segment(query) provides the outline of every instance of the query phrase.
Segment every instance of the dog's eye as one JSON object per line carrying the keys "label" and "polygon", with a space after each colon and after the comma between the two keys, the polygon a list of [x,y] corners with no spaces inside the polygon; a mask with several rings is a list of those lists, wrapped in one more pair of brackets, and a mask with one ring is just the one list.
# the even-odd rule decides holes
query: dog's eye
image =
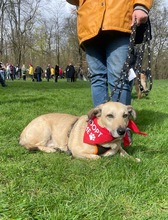
{"label": "dog's eye", "polygon": [[128,114],[124,114],[123,117],[123,118],[127,118],[128,116]]}
{"label": "dog's eye", "polygon": [[110,118],[114,118],[114,115],[112,114],[108,114],[107,117]]}

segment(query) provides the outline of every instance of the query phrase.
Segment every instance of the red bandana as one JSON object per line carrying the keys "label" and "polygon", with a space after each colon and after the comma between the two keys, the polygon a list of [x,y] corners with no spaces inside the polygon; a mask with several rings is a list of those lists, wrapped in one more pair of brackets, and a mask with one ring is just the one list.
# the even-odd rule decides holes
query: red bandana
{"label": "red bandana", "polygon": [[[94,120],[89,120],[88,124],[85,131],[83,140],[85,144],[86,143],[94,145],[97,144],[101,145],[101,144],[110,142],[114,140],[115,139],[107,129],[102,127],[98,125],[97,120],[97,118],[92,119]],[[141,135],[147,136],[147,134],[139,131],[139,130],[135,123],[131,120],[130,119],[127,127],[133,131],[134,132]],[[130,145],[130,142],[129,137],[127,131],[125,135],[123,138],[124,145],[125,147]]]}

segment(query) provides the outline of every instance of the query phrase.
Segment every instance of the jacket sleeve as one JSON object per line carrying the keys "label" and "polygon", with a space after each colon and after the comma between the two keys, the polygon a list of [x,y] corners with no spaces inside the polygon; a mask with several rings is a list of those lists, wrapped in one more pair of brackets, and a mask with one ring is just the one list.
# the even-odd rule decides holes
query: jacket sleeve
{"label": "jacket sleeve", "polygon": [[149,11],[151,9],[153,2],[153,0],[134,0],[134,7],[137,5],[142,5],[145,6]]}

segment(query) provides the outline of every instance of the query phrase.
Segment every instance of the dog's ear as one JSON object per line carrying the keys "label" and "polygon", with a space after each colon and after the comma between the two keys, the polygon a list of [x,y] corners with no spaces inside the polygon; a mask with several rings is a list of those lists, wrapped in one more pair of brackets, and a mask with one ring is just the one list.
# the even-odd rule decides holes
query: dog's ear
{"label": "dog's ear", "polygon": [[129,115],[133,117],[135,120],[136,118],[136,113],[132,106],[130,105],[127,106],[127,107]]}
{"label": "dog's ear", "polygon": [[90,110],[87,115],[88,115],[88,119],[91,119],[95,117],[100,117],[101,115],[102,110],[101,109],[101,105],[100,105],[95,108]]}

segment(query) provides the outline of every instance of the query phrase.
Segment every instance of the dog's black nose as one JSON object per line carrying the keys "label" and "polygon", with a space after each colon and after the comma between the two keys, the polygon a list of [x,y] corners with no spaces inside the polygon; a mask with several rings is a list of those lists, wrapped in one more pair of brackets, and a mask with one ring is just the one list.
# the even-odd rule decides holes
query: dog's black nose
{"label": "dog's black nose", "polygon": [[117,129],[117,133],[120,135],[124,135],[126,130],[125,129],[120,127],[120,128]]}

